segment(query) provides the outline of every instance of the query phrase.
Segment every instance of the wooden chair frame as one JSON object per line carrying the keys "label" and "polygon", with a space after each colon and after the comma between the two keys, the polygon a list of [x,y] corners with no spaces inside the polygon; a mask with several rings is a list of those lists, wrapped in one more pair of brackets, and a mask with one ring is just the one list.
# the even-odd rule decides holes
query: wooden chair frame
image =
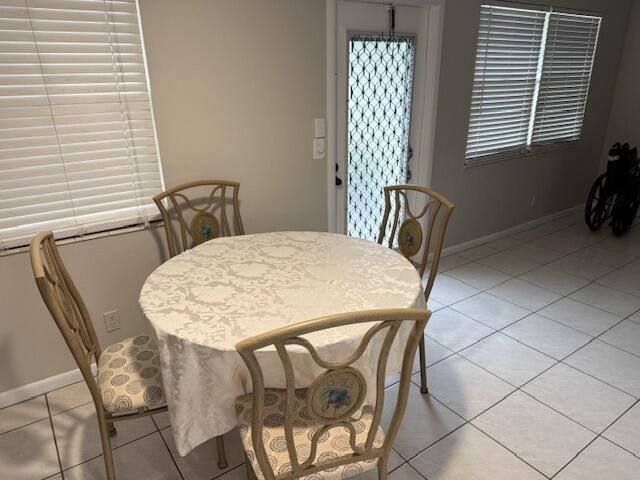
{"label": "wooden chair frame", "polygon": [[[189,226],[184,218],[183,209],[178,201],[178,197],[183,200],[187,208],[193,211],[197,214],[209,211],[212,207],[217,194],[221,195],[219,204],[221,221],[225,236],[233,235],[227,212],[227,189],[231,188],[232,192],[231,202],[237,234],[244,235],[244,229],[240,213],[238,198],[240,183],[223,180],[199,180],[181,184],[171,188],[157,195],[153,199],[161,213],[164,225],[170,257],[174,257],[179,253],[176,244],[175,238],[179,238],[182,252],[192,247],[188,241],[195,242]],[[208,186],[213,187],[204,206],[199,208],[185,195],[185,191],[194,188]],[[180,236],[177,236],[167,208],[164,199],[167,199],[175,211],[180,229]]]}
{"label": "wooden chair frame", "polygon": [[[278,476],[277,480],[291,480],[317,472],[346,464],[377,458],[379,480],[387,479],[388,458],[406,408],[413,362],[418,343],[423,336],[430,314],[429,310],[411,309],[382,309],[333,315],[288,326],[247,339],[236,344],[236,348],[246,364],[251,375],[253,392],[252,401],[251,438],[257,461],[266,480],[276,479],[264,446],[262,432],[265,389],[263,372],[256,356],[256,351],[269,346],[275,346],[284,369],[286,382],[286,404],[284,426],[287,451],[292,465],[292,472]],[[305,348],[318,366],[329,371],[335,371],[350,366],[362,356],[374,335],[387,329],[379,354],[376,376],[376,403],[372,418],[372,422],[363,447],[355,444],[356,433],[351,421],[353,417],[339,418],[332,422],[321,422],[321,427],[311,438],[311,452],[306,461],[299,463],[293,436],[294,397],[296,385],[293,366],[286,345],[296,345]],[[384,386],[387,362],[393,342],[402,323],[408,321],[415,322],[404,349],[398,397],[392,418],[381,447],[374,447],[374,441],[381,420],[384,404]],[[356,350],[344,360],[335,362],[323,360],[309,341],[301,336],[309,333],[366,322],[376,323],[364,335]],[[343,426],[349,430],[351,448],[355,453],[341,456],[329,462],[314,464],[319,437],[325,432],[337,426]],[[249,478],[255,477],[251,465],[247,462]]]}
{"label": "wooden chair frame", "polygon": [[[384,240],[392,208],[394,212],[389,238],[387,244],[392,249],[401,218],[402,202],[404,202],[406,218],[415,220],[419,222],[426,217],[427,221],[427,230],[417,255],[420,259],[417,266],[421,279],[424,275],[431,255],[431,260],[427,284],[424,291],[425,299],[428,302],[435,280],[442,251],[444,239],[449,220],[453,212],[455,205],[443,195],[428,188],[416,185],[393,185],[384,187],[385,203],[385,209],[377,242],[382,245]],[[421,383],[421,393],[428,393],[425,342],[422,337],[419,347]],[[417,195],[427,199],[423,208],[415,214],[411,209],[408,192],[413,192]],[[432,254],[430,253],[432,241],[435,237],[435,243]]]}
{"label": "wooden chair frame", "polygon": [[[30,257],[35,280],[44,302],[57,325],[88,387],[96,410],[104,457],[105,466],[108,480],[116,480],[110,436],[114,436],[116,432],[114,422],[138,418],[168,411],[166,406],[150,409],[145,407],[131,413],[116,415],[105,410],[100,390],[92,370],[92,363],[97,363],[102,351],[86,306],[68,272],[58,251],[52,232],[48,231],[36,235],[31,242]],[[218,459],[220,468],[227,468],[222,437],[218,437]]]}

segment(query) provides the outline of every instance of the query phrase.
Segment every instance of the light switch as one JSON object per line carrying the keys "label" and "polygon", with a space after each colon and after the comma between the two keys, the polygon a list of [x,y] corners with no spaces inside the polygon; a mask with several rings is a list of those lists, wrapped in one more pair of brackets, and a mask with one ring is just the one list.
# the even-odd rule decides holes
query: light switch
{"label": "light switch", "polygon": [[314,138],[323,138],[326,136],[325,133],[325,122],[324,118],[317,118],[319,119],[314,119]]}
{"label": "light switch", "polygon": [[321,138],[317,138],[313,140],[313,159],[323,159],[325,155],[325,139]]}

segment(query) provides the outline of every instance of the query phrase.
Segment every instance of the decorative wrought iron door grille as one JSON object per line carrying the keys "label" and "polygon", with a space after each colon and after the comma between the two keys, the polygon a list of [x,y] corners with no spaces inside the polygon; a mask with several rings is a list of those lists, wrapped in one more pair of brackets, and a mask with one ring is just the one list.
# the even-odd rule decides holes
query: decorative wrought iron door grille
{"label": "decorative wrought iron door grille", "polygon": [[373,240],[377,239],[384,209],[383,187],[387,185],[406,183],[409,178],[408,160],[410,156],[409,137],[416,42],[415,35],[399,34],[383,35],[351,34],[349,41],[348,64],[347,145],[347,235]]}

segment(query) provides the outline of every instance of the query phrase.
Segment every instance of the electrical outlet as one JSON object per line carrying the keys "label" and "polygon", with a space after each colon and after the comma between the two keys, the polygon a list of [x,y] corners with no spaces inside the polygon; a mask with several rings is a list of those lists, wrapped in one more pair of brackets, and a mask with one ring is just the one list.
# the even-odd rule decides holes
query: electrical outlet
{"label": "electrical outlet", "polygon": [[106,332],[110,333],[119,329],[120,329],[120,321],[119,316],[117,310],[107,312],[103,313],[103,316],[105,324]]}

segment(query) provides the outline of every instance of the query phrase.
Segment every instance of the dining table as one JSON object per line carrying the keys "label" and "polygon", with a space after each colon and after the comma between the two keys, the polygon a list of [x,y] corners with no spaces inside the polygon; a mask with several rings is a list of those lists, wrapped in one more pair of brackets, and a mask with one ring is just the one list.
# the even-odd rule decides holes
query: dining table
{"label": "dining table", "polygon": [[[368,240],[338,234],[318,232],[271,232],[213,239],[185,251],[163,263],[148,276],[141,290],[139,304],[157,336],[163,383],[177,452],[183,456],[199,445],[236,427],[235,401],[237,397],[251,391],[251,375],[234,347],[240,340],[294,323],[345,312],[387,308],[427,308],[421,279],[413,264],[395,250]],[[312,333],[310,339],[320,356],[326,359],[343,359],[355,350],[369,326],[367,323]],[[285,384],[283,368],[274,348],[258,352],[267,387],[283,388]],[[307,387],[321,371],[308,353],[300,347],[295,357],[294,370],[297,389]],[[367,381],[375,382],[377,363],[375,337],[356,364]],[[397,373],[401,367],[403,343],[409,333],[409,328],[400,331],[389,356],[387,375]]]}

